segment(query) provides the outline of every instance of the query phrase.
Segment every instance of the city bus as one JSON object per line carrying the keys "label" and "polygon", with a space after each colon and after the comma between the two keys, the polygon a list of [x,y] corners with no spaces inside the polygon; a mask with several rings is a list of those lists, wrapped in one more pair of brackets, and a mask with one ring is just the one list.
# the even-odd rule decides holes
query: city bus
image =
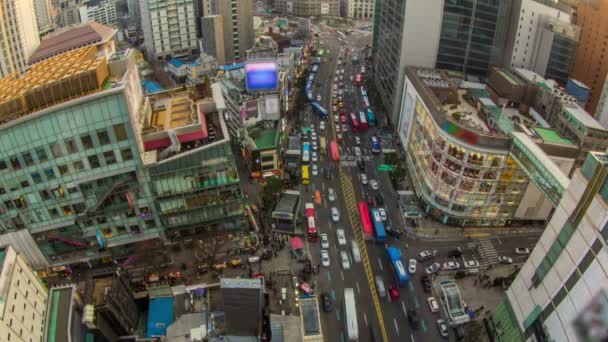
{"label": "city bus", "polygon": [[325,119],[328,117],[328,113],[327,110],[322,107],[318,102],[314,101],[310,103],[311,104],[316,113],[323,119]]}
{"label": "city bus", "polygon": [[368,107],[367,110],[367,116],[369,124],[369,125],[374,126],[377,124],[375,113]]}
{"label": "city bus", "polygon": [[330,144],[331,153],[332,159],[335,161],[340,161],[339,148],[338,144],[336,140],[332,140]]}
{"label": "city bus", "polygon": [[356,86],[360,87],[361,85],[362,87],[362,79],[361,74],[356,74],[355,78],[355,82]]}
{"label": "city bus", "polygon": [[304,165],[301,167],[302,173],[302,184],[306,185],[310,183],[309,167],[308,165]]}
{"label": "city bus", "polygon": [[361,223],[362,224],[363,236],[365,240],[369,240],[373,239],[373,229],[371,221],[369,212],[369,208],[366,202],[359,202],[358,206]]}
{"label": "city bus", "polygon": [[353,127],[353,131],[356,132],[358,132],[360,129],[360,125],[359,120],[355,114],[351,112],[350,115],[351,122]]}
{"label": "city bus", "polygon": [[371,136],[370,139],[370,144],[372,151],[372,153],[377,154],[381,152],[381,146],[379,140],[376,136]]}
{"label": "city bus", "polygon": [[358,327],[356,309],[356,304],[354,292],[354,288],[344,288],[344,318],[348,341],[358,341]]}
{"label": "city bus", "polygon": [[376,242],[381,243],[385,242],[387,239],[387,237],[383,222],[382,222],[380,214],[378,209],[374,208],[370,212],[374,227],[374,236],[376,240]]}
{"label": "city bus", "polygon": [[318,239],[318,232],[316,224],[314,205],[313,203],[306,203],[305,206],[305,212],[307,220],[307,235],[308,241],[312,242],[316,242]]}
{"label": "city bus", "polygon": [[367,118],[364,112],[359,112],[359,119],[360,129],[362,130],[367,129],[369,125],[368,124]]}
{"label": "city bus", "polygon": [[365,108],[369,108],[371,105],[369,101],[369,99],[367,95],[363,96],[362,97],[364,104]]}
{"label": "city bus", "polygon": [[401,253],[399,249],[394,247],[387,247],[387,255],[390,266],[395,276],[396,283],[401,287],[406,286],[409,280],[408,276],[401,257]]}
{"label": "city bus", "polygon": [[320,153],[325,154],[326,154],[327,150],[326,143],[326,138],[322,136],[320,138]]}
{"label": "city bus", "polygon": [[310,145],[308,142],[304,142],[302,146],[302,162],[305,163],[309,163],[310,161]]}

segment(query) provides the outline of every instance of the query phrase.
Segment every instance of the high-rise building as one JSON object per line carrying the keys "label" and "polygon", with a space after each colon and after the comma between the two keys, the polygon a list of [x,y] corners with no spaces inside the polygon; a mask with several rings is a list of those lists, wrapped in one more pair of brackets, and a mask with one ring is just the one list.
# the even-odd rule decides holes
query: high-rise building
{"label": "high-rise building", "polygon": [[47,309],[46,302],[48,298],[48,291],[36,274],[30,267],[25,259],[10,246],[0,247],[0,295],[3,299],[0,305],[0,340],[21,342],[42,341],[45,316]]}
{"label": "high-rise building", "polygon": [[373,40],[375,82],[391,122],[396,123],[398,119],[399,101],[403,85],[405,66],[435,67],[472,75],[485,76],[492,65],[502,65],[507,23],[510,9],[510,2],[485,0],[470,2],[432,1],[414,0],[410,1],[386,0],[377,5],[379,11],[375,13]]}
{"label": "high-rise building", "polygon": [[531,70],[550,79],[557,80],[561,85],[566,85],[573,68],[574,64],[580,31],[578,26],[553,19],[547,21],[540,25],[538,32],[538,37],[534,46],[535,52],[533,56],[533,63],[531,66]]}
{"label": "high-rise building", "polygon": [[349,18],[360,20],[371,19],[374,15],[375,6],[376,0],[363,0],[359,1],[351,0],[345,0],[345,16]]}
{"label": "high-rise building", "polygon": [[202,18],[203,17],[209,16],[214,14],[212,4],[213,0],[198,0],[198,4],[199,14]]}
{"label": "high-rise building", "polygon": [[224,65],[226,62],[226,51],[224,43],[224,35],[223,31],[224,27],[223,22],[223,17],[219,15],[212,15],[201,18],[201,25],[203,34],[202,43],[203,51],[212,56],[217,60],[218,65]]}
{"label": "high-rise building", "polygon": [[186,56],[198,53],[196,0],[140,0],[140,8],[142,27],[147,55],[148,59],[170,59],[174,57]]}
{"label": "high-rise building", "polygon": [[116,24],[117,20],[116,0],[107,0],[96,3],[95,5],[84,5],[79,8],[81,22],[85,23],[89,21],[94,21],[101,24],[107,25],[111,25]]}
{"label": "high-rise building", "polygon": [[608,237],[608,156],[603,152],[589,153],[582,168],[576,170],[559,205],[532,252],[517,275],[500,303],[494,311],[491,320],[494,331],[500,341],[524,342],[532,338],[537,341],[585,341],[577,335],[574,322],[581,313],[585,311],[591,299],[608,284],[608,249],[606,245]]}
{"label": "high-rise building", "polygon": [[[260,336],[262,324],[262,310],[264,306],[263,285],[263,280],[259,279],[242,279],[222,278],[220,281],[220,287],[222,294],[225,317],[225,327],[226,335],[245,336]],[[249,317],[245,321],[243,317]]]}
{"label": "high-rise building", "polygon": [[81,23],[80,14],[80,8],[81,4],[79,0],[60,0],[60,5],[56,8],[59,12],[59,17],[58,15],[59,23],[59,27],[64,27],[72,25]]}
{"label": "high-rise building", "polygon": [[577,10],[577,23],[581,29],[580,41],[577,50],[573,73],[573,77],[587,85],[591,89],[589,99],[585,107],[589,113],[594,113],[597,119],[600,113],[596,112],[598,108],[598,104],[608,72],[608,63],[606,63],[605,47],[608,42],[608,0],[597,0],[593,1],[580,1]]}
{"label": "high-rise building", "polygon": [[16,72],[23,72],[27,66],[30,57],[40,42],[37,23],[36,22],[35,11],[33,1],[5,0],[0,3],[1,10],[0,15],[0,78]]}
{"label": "high-rise building", "polygon": [[340,16],[340,0],[275,0],[275,8],[279,13],[295,15],[296,16]]}
{"label": "high-rise building", "polygon": [[[223,31],[224,39],[225,58],[226,62],[230,62],[246,58],[247,54],[247,50],[253,46],[255,37],[253,26],[253,0],[212,0],[212,8],[213,14],[222,16]],[[203,30],[203,39],[206,33]]]}
{"label": "high-rise building", "polygon": [[130,23],[136,25],[141,25],[141,20],[140,9],[139,0],[128,0],[127,2],[127,6],[129,18]]}
{"label": "high-rise building", "polygon": [[39,35],[43,35],[50,31],[54,29],[55,25],[52,20],[51,13],[51,0],[33,0],[34,7]]}

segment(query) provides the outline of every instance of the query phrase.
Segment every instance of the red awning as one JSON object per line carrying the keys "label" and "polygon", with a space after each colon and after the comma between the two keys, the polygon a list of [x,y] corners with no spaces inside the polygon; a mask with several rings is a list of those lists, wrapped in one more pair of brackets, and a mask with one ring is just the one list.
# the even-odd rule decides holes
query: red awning
{"label": "red awning", "polygon": [[302,249],[304,248],[304,244],[301,238],[297,237],[295,237],[290,240],[290,241],[292,248],[292,249],[297,250]]}

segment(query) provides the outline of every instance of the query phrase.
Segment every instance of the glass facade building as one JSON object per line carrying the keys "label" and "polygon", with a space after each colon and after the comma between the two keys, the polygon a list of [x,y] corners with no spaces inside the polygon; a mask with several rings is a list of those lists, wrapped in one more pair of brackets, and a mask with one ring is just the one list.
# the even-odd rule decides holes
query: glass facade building
{"label": "glass facade building", "polygon": [[555,34],[553,40],[545,74],[546,78],[557,80],[561,84],[566,84],[573,68],[576,54],[576,50],[578,46],[578,42],[565,36]]}

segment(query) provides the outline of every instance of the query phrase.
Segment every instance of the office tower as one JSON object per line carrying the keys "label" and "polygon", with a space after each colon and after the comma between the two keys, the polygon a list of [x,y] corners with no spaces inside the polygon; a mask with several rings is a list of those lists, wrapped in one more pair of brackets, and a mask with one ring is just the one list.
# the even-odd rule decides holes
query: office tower
{"label": "office tower", "polygon": [[0,340],[21,342],[42,341],[44,323],[47,310],[46,303],[48,296],[47,290],[25,259],[10,246],[0,247],[0,295],[2,299],[2,309],[0,313]]}
{"label": "office tower", "polygon": [[150,59],[170,59],[173,57],[188,56],[198,53],[197,32],[197,25],[196,0],[140,0],[140,8],[142,27],[147,56]]}
{"label": "office tower", "polygon": [[51,4],[50,0],[33,0],[34,7],[38,29],[39,35],[43,35],[50,31],[54,29],[54,23],[51,17]]}
{"label": "office tower", "polygon": [[538,33],[538,37],[534,46],[535,52],[533,56],[533,64],[530,69],[547,78],[555,80],[561,84],[566,85],[572,71],[574,65],[580,30],[578,26],[553,19],[545,22],[540,25]]}
{"label": "office tower", "polygon": [[276,0],[275,5],[275,9],[279,12],[285,14],[289,14],[297,16],[303,16],[307,17],[312,16],[340,16],[340,0],[325,0],[321,1],[315,0]]}
{"label": "office tower", "polygon": [[59,26],[64,27],[72,25],[81,23],[80,12],[80,8],[81,4],[79,0],[61,0],[60,5],[57,9],[59,12]]}
{"label": "office tower", "polygon": [[[223,278],[219,281],[222,294],[225,316],[225,327],[226,335],[245,336],[259,336],[261,333],[262,319],[262,310],[264,305],[263,288],[263,280],[259,279],[241,279]],[[242,317],[247,317],[246,321]]]}
{"label": "office tower", "polygon": [[223,17],[219,15],[212,15],[201,18],[201,25],[203,34],[202,43],[203,51],[213,57],[217,60],[218,65],[224,65],[226,62],[226,51],[224,43],[223,22]]}
{"label": "office tower", "polygon": [[140,10],[139,0],[127,0],[127,6],[129,18],[129,22],[132,24],[137,25],[141,25]]}
{"label": "office tower", "polygon": [[494,311],[490,321],[499,340],[518,342],[533,339],[537,341],[581,341],[586,340],[576,336],[574,320],[585,310],[592,299],[608,282],[608,277],[605,270],[608,269],[608,257],[606,243],[608,236],[608,195],[607,191],[608,157],[604,152],[589,153],[582,167],[574,172],[563,198],[537,244],[517,275],[500,303]]}
{"label": "office tower", "polygon": [[108,0],[99,2],[95,4],[87,4],[79,8],[81,22],[85,23],[89,21],[94,21],[101,24],[108,25],[112,25],[117,23],[116,0]]}
{"label": "office tower", "polygon": [[595,112],[598,108],[598,104],[608,72],[608,63],[606,63],[605,47],[608,42],[608,0],[587,0],[585,1],[580,1],[577,10],[577,23],[581,29],[581,33],[574,66],[573,77],[588,86],[591,90],[589,99],[585,107],[587,111],[594,114],[597,118],[600,113]]}
{"label": "office tower", "polygon": [[1,10],[0,15],[0,78],[16,72],[23,72],[27,66],[30,56],[37,47],[40,41],[38,31],[38,27],[36,22],[33,1],[9,0],[5,0],[0,3]]}
{"label": "office tower", "polygon": [[[226,62],[245,59],[247,55],[246,51],[253,46],[255,37],[253,26],[253,0],[213,0],[212,9],[214,14],[222,16],[225,54],[225,58]],[[205,32],[203,32],[203,37],[205,36]]]}
{"label": "office tower", "polygon": [[374,15],[375,6],[376,0],[346,0],[344,5],[345,9],[345,16],[352,19],[360,20],[371,19]]}
{"label": "office tower", "polygon": [[198,4],[199,14],[202,18],[203,17],[209,16],[214,14],[213,11],[212,7],[213,3],[213,0],[198,0]]}
{"label": "office tower", "polygon": [[484,0],[469,2],[435,1],[431,2],[420,0],[406,1],[386,0],[378,4],[379,10],[375,14],[373,41],[375,82],[391,122],[396,124],[398,117],[399,97],[403,88],[404,70],[405,66],[417,66],[451,70],[457,72],[485,77],[491,66],[502,64],[507,24],[511,2]]}

